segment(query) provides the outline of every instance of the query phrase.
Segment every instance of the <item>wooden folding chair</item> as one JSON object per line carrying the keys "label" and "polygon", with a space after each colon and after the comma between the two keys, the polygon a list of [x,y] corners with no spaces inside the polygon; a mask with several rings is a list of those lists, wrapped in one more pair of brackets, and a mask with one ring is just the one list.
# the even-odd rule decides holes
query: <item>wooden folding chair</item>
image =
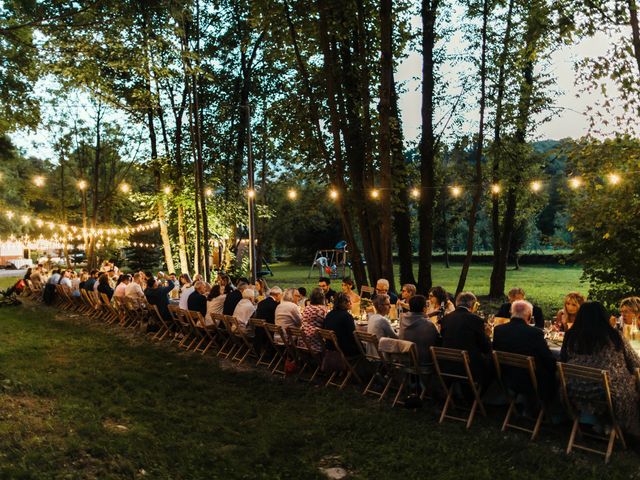
{"label": "wooden folding chair", "polygon": [[287,338],[281,326],[269,323],[265,323],[265,330],[267,333],[268,338],[275,352],[271,364],[269,368],[272,374],[278,373],[283,375],[287,375],[284,369],[288,351],[288,347],[286,343]]}
{"label": "wooden folding chair", "polygon": [[363,391],[363,395],[370,394],[378,398],[378,401],[381,401],[387,391],[387,387],[391,379],[387,378],[384,385],[380,391],[373,388],[377,381],[384,378],[388,373],[381,355],[378,349],[379,340],[376,335],[355,330],[354,335],[358,346],[364,359],[368,362],[372,369],[373,373]]}
{"label": "wooden folding chair", "polygon": [[221,345],[216,355],[222,358],[228,358],[234,352],[235,348],[235,344],[232,339],[232,332],[229,330],[227,328],[225,317],[223,314],[212,314],[212,319],[217,325],[217,334],[220,339]]}
{"label": "wooden folding chair", "polygon": [[199,348],[204,344],[208,342],[209,337],[205,331],[204,326],[204,319],[201,313],[197,311],[187,310],[183,312],[185,319],[189,321],[192,333],[194,337],[195,345],[192,351],[202,353],[205,347]]}
{"label": "wooden folding chair", "polygon": [[401,395],[410,393],[406,390],[413,381],[418,382],[423,381],[424,387],[420,392],[419,399],[423,400],[427,390],[426,388],[428,384],[433,371],[433,365],[420,365],[418,357],[418,353],[416,343],[404,340],[389,338],[384,338],[379,341],[378,349],[384,363],[388,370],[389,378],[380,397],[381,399],[392,386],[395,380],[398,384],[397,392],[392,403],[392,408],[397,404],[403,405],[404,401],[400,400]]}
{"label": "wooden folding chair", "polygon": [[[263,333],[267,339],[270,333],[266,331],[265,324],[266,324],[265,320],[254,318],[249,318],[249,325],[251,325],[257,335],[259,331]],[[265,358],[270,352],[269,346],[264,346],[259,353],[259,356],[256,362],[256,366],[260,366],[262,365],[267,366],[271,366],[272,360],[266,361]]]}
{"label": "wooden folding chair", "polygon": [[[566,409],[573,422],[572,428],[566,452],[569,454],[575,448],[599,454],[605,456],[605,463],[609,462],[616,438],[620,440],[622,445],[626,450],[626,443],[621,429],[616,418],[613,406],[608,371],[589,367],[558,362],[557,365],[560,378],[562,394]],[[588,433],[582,430],[580,423],[581,412],[575,402],[580,399],[579,394],[571,391],[571,382],[576,382],[582,385],[589,384],[600,387],[600,398],[589,398],[589,403],[601,408],[608,416],[611,423],[611,431],[607,434]],[[608,442],[606,450],[599,450],[576,442],[576,436],[593,438],[597,440]]]}
{"label": "wooden folding chair", "polygon": [[[505,432],[507,428],[511,428],[529,433],[532,441],[536,439],[546,412],[544,404],[540,396],[536,374],[535,359],[530,356],[498,351],[493,351],[493,358],[498,380],[505,395],[509,401],[509,406],[501,430]],[[510,423],[511,418],[516,410],[516,399],[519,392],[515,392],[504,382],[503,373],[503,367],[523,370],[527,372],[536,402],[538,412],[533,429],[521,425]]]}
{"label": "wooden folding chair", "polygon": [[204,337],[205,342],[205,346],[201,350],[202,355],[206,354],[207,351],[212,347],[219,350],[219,346],[218,342],[219,338],[218,329],[215,321],[213,321],[208,325],[205,319],[200,312],[193,312],[196,314],[195,318],[197,325],[201,332]]}
{"label": "wooden folding chair", "polygon": [[[296,378],[305,380],[310,383],[314,381],[321,368],[324,349],[318,351],[313,349],[309,339],[301,327],[290,326],[286,328],[289,339],[289,344],[293,349],[299,370]],[[309,378],[304,378],[303,374],[308,367],[313,368],[313,372]]]}
{"label": "wooden folding chair", "polygon": [[234,316],[228,316],[229,321],[233,328],[232,333],[237,340],[233,340],[238,342],[239,346],[232,358],[233,361],[237,361],[239,366],[245,361],[247,357],[251,356],[257,359],[260,357],[255,348],[253,342],[253,337],[251,336],[250,325],[247,326],[250,328],[244,327]]}
{"label": "wooden folding chair", "polygon": [[119,313],[117,309],[113,306],[108,296],[104,293],[100,293],[100,297],[107,316],[107,324],[111,324],[119,320]]}
{"label": "wooden folding chair", "polygon": [[[326,343],[333,347],[325,350],[332,350],[338,352],[342,360],[345,370],[342,372],[333,371],[325,385],[326,386],[337,386],[340,390],[344,388],[353,376],[359,383],[363,383],[356,371],[357,366],[362,357],[359,356],[355,359],[350,359],[344,355],[343,351],[339,347],[336,335],[334,331],[325,329],[317,329],[317,332]],[[344,373],[344,377],[340,383],[334,382],[334,379],[338,377],[340,373]]]}
{"label": "wooden folding chair", "polygon": [[80,297],[82,301],[84,306],[83,308],[83,312],[88,315],[96,315],[97,309],[92,300],[88,295],[86,289],[80,289]]}
{"label": "wooden folding chair", "polygon": [[155,332],[149,332],[149,335],[151,335],[152,340],[157,340],[162,341],[170,332],[170,325],[164,318],[156,305],[150,305],[150,312],[154,315],[157,322],[153,322],[158,325],[158,330]]}
{"label": "wooden folding chair", "polygon": [[[430,347],[436,373],[443,389],[447,396],[439,419],[439,423],[443,422],[445,418],[465,422],[467,430],[471,426],[478,408],[480,409],[482,415],[486,417],[486,411],[480,397],[480,388],[474,380],[470,367],[468,351],[438,347]],[[455,407],[453,397],[456,385],[468,385],[473,393],[474,399],[468,417],[464,418],[448,414],[449,407]],[[464,374],[443,370],[441,364],[442,361],[450,363],[460,364],[463,368]],[[452,383],[447,386],[447,379]]]}

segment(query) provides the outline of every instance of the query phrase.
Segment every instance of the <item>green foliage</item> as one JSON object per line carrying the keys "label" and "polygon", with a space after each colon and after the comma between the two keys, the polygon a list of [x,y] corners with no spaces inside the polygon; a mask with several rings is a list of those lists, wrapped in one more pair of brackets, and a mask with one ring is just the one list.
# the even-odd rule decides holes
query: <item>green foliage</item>
{"label": "green foliage", "polygon": [[[614,304],[623,296],[640,293],[640,258],[635,254],[640,248],[640,184],[634,180],[637,174],[640,156],[640,141],[624,136],[619,136],[613,139],[603,141],[586,138],[576,142],[568,154],[570,166],[574,175],[579,175],[584,183],[578,191],[568,193],[570,224],[577,258],[584,267],[584,275],[591,283],[591,297]],[[608,176],[614,172],[621,177],[620,185],[611,185]]]}

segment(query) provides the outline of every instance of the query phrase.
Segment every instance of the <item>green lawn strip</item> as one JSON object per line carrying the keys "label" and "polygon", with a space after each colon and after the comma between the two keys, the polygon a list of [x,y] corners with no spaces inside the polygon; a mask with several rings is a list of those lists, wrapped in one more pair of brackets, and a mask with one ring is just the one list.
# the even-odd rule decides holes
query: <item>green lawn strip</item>
{"label": "green lawn strip", "polygon": [[341,392],[278,379],[252,368],[234,369],[214,358],[182,352],[165,344],[154,344],[140,336],[132,338],[117,327],[108,327],[44,307],[27,305],[21,308],[0,308],[0,372],[4,392],[0,400],[0,473],[6,478],[139,478],[143,469],[149,478],[322,478],[317,467],[341,465],[355,478],[548,478],[561,474],[568,478],[629,478],[638,473],[638,456],[617,450],[611,466],[605,467],[599,457],[580,453],[567,457],[562,452],[569,434],[567,426],[543,430],[541,442],[529,443],[524,434],[499,432],[503,409],[491,410],[489,418],[479,420],[468,433],[461,424],[436,424],[437,407],[430,404],[417,413],[380,405],[351,388]]}

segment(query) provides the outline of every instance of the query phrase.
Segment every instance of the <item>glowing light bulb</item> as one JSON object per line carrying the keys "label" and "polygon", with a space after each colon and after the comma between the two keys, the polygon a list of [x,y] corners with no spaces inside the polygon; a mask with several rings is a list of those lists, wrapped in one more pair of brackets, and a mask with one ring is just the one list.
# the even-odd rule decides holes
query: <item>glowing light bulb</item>
{"label": "glowing light bulb", "polygon": [[451,187],[451,192],[452,196],[457,198],[458,197],[460,196],[462,192],[462,188],[454,185],[454,186]]}
{"label": "glowing light bulb", "polygon": [[36,219],[36,223],[38,227],[42,227],[44,224],[44,223],[41,219],[38,219],[37,221]]}
{"label": "glowing light bulb", "polygon": [[491,190],[492,194],[496,195],[500,193],[501,192],[501,188],[500,184],[496,183],[491,185]]}
{"label": "glowing light bulb", "polygon": [[129,193],[131,190],[131,186],[128,184],[124,182],[120,184],[120,190],[124,193]]}
{"label": "glowing light bulb", "polygon": [[569,186],[573,189],[577,189],[582,186],[582,179],[579,177],[573,177],[569,179]]}
{"label": "glowing light bulb", "polygon": [[337,190],[333,189],[331,189],[329,193],[329,195],[332,200],[336,200],[337,199],[339,195]]}
{"label": "glowing light bulb", "polygon": [[540,191],[542,188],[542,183],[539,181],[533,181],[530,186],[531,190],[536,193]]}
{"label": "glowing light bulb", "polygon": [[297,197],[297,191],[293,189],[289,189],[287,194],[289,199],[291,200],[295,200]]}
{"label": "glowing light bulb", "polygon": [[14,212],[10,210],[6,212],[6,215],[8,219],[13,219],[15,214],[14,213]]}
{"label": "glowing light bulb", "polygon": [[621,181],[621,177],[618,174],[614,173],[610,173],[607,177],[610,184],[616,186],[614,185],[618,185]]}
{"label": "glowing light bulb", "polygon": [[42,176],[38,175],[33,178],[33,183],[38,187],[43,187],[45,183],[45,178]]}
{"label": "glowing light bulb", "polygon": [[420,190],[417,188],[412,188],[410,192],[411,197],[416,198],[416,199],[420,197]]}
{"label": "glowing light bulb", "polygon": [[251,198],[255,198],[256,193],[254,189],[249,189],[247,192],[248,197]]}
{"label": "glowing light bulb", "polygon": [[207,197],[211,197],[213,194],[213,190],[211,188],[207,188],[205,191],[205,194]]}
{"label": "glowing light bulb", "polygon": [[171,187],[169,186],[165,186],[163,190],[166,195],[167,193],[167,195],[171,193]]}
{"label": "glowing light bulb", "polygon": [[374,189],[370,191],[371,198],[376,199],[378,199],[380,196],[380,192],[378,189]]}
{"label": "glowing light bulb", "polygon": [[23,224],[28,224],[30,220],[30,217],[27,215],[22,215],[21,219]]}
{"label": "glowing light bulb", "polygon": [[79,182],[78,180],[77,187],[82,191],[83,191],[88,187],[88,183],[84,180],[80,180]]}

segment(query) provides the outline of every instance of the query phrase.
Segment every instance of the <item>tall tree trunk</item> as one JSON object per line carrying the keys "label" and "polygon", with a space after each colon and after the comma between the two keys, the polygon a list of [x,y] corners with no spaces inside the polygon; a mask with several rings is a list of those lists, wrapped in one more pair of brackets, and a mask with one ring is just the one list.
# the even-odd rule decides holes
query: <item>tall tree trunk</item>
{"label": "tall tree trunk", "polygon": [[[101,159],[101,122],[103,113],[101,103],[98,102],[96,110],[96,118],[95,127],[96,139],[94,156],[93,175],[93,190],[92,203],[91,228],[95,230],[98,218],[99,194]],[[96,235],[90,235],[89,240],[89,251],[87,255],[88,269],[96,268],[97,264],[96,251]]]}
{"label": "tall tree trunk", "polygon": [[419,256],[418,290],[422,293],[426,293],[432,286],[432,276],[431,272],[433,239],[433,218],[435,198],[434,182],[435,148],[434,124],[435,68],[434,48],[437,36],[436,27],[437,12],[439,0],[422,0],[421,13],[423,27],[422,36],[423,73],[422,88],[422,104],[421,108],[422,122],[422,137],[419,145],[421,160],[421,191],[418,216],[420,237]]}
{"label": "tall tree trunk", "polygon": [[390,128],[392,77],[393,72],[392,45],[392,16],[393,0],[380,0],[381,48],[381,63],[380,67],[381,75],[379,106],[379,147],[381,196],[380,201],[380,214],[381,220],[379,224],[380,238],[380,276],[389,280],[391,292],[395,290],[392,251],[392,207],[393,199],[391,157],[391,126]]}
{"label": "tall tree trunk", "polygon": [[466,253],[456,290],[456,296],[464,290],[465,285],[473,254],[473,249],[477,214],[480,204],[483,189],[482,182],[482,162],[484,139],[485,107],[486,107],[486,84],[487,30],[490,11],[489,0],[483,0],[483,6],[481,36],[481,58],[479,75],[480,81],[479,120],[479,126],[475,156],[475,164],[474,191],[471,209],[469,215]]}
{"label": "tall tree trunk", "polygon": [[412,218],[410,214],[409,195],[408,191],[410,184],[404,153],[404,145],[401,121],[398,106],[398,98],[395,81],[392,80],[391,130],[391,153],[393,165],[393,189],[396,193],[393,204],[393,224],[398,252],[400,284],[416,284],[413,269],[413,251],[411,237],[411,226]]}
{"label": "tall tree trunk", "polygon": [[[492,148],[492,184],[500,188],[500,162],[502,154],[502,129],[505,89],[506,91],[506,67],[510,44],[513,21],[514,0],[510,0],[506,20],[505,32],[499,57],[499,70],[496,91],[496,105],[494,127],[494,135]],[[504,288],[506,277],[506,263],[503,268],[501,250],[500,205],[499,192],[493,192],[492,197],[492,210],[491,217],[492,221],[493,259],[489,297],[494,298],[504,297]]]}
{"label": "tall tree trunk", "polygon": [[323,55],[323,69],[325,77],[327,92],[327,100],[330,116],[330,126],[334,155],[333,169],[329,171],[329,176],[338,190],[338,195],[336,199],[336,203],[344,232],[352,252],[353,262],[352,266],[355,279],[360,286],[368,284],[366,272],[357,246],[355,234],[353,229],[351,216],[344,198],[346,194],[345,173],[340,134],[340,121],[336,98],[336,68],[329,41],[327,11],[329,7],[325,0],[317,0],[319,12],[319,35],[321,48]]}
{"label": "tall tree trunk", "polygon": [[638,8],[636,0],[628,0],[628,5],[630,17],[630,21],[632,32],[632,36],[633,52],[637,65],[640,74],[640,27],[638,17]]}

